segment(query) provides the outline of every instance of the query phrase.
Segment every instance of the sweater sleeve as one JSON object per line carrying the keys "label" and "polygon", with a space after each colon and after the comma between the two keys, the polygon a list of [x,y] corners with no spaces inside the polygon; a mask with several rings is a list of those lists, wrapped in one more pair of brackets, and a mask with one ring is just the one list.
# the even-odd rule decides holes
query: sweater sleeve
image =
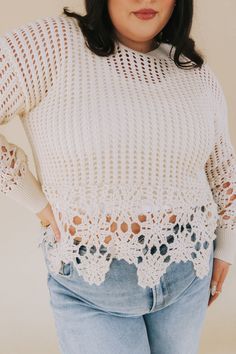
{"label": "sweater sleeve", "polygon": [[216,100],[214,106],[215,127],[216,127],[215,143],[212,151],[205,165],[205,170],[211,189],[215,201],[217,205],[218,213],[219,217],[217,221],[215,248],[214,253],[214,257],[227,262],[233,264],[235,260],[236,250],[236,157],[235,150],[232,144],[229,132],[228,115],[228,109],[226,99],[221,85],[211,68],[212,79],[211,84],[214,90],[214,96]]}
{"label": "sweater sleeve", "polygon": [[[60,58],[59,46],[57,45],[55,33],[59,31],[58,20],[49,17],[28,23],[20,27],[4,33],[0,38],[0,125],[5,124],[18,115],[23,117],[39,104],[46,95],[56,76]],[[28,165],[28,157],[24,151],[20,147],[13,143],[8,141],[4,135],[0,133],[0,191],[4,194],[17,202],[34,213],[38,213],[47,205],[48,201],[42,190],[39,182],[31,172]]]}

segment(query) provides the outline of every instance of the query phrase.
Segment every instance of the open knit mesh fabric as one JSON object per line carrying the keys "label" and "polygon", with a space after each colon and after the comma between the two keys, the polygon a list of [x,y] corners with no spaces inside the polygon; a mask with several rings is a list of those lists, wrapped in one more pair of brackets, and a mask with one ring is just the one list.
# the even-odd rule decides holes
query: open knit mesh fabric
{"label": "open knit mesh fabric", "polygon": [[49,268],[52,273],[59,274],[62,265],[72,261],[79,274],[90,283],[101,284],[114,257],[136,264],[139,285],[143,287],[157,285],[162,275],[172,262],[191,261],[198,277],[204,277],[208,271],[211,241],[217,240],[213,256],[233,264],[236,250],[236,157],[229,135],[226,100],[221,85],[207,62],[200,68],[184,70],[176,66],[170,53],[171,45],[165,42],[151,52],[140,53],[116,41],[114,54],[101,57],[92,52],[86,45],[85,39],[75,19],[60,15],[36,20],[4,33],[0,38],[0,124],[7,124],[15,115],[19,116],[31,146],[37,173],[37,178],[30,172],[27,154],[17,145],[9,142],[4,135],[0,133],[0,187],[2,192],[33,212],[38,214],[50,201],[61,235],[61,241],[56,242],[51,226],[41,228],[39,235],[39,245],[45,242]]}

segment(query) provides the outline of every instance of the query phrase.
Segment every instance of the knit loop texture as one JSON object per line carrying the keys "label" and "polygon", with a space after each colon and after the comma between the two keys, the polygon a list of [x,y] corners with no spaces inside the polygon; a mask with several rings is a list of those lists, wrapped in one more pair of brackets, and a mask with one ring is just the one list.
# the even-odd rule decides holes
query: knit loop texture
{"label": "knit loop texture", "polygon": [[42,227],[37,240],[39,246],[44,242],[50,272],[59,274],[62,265],[72,261],[77,272],[90,284],[102,284],[113,258],[122,259],[137,266],[138,284],[143,287],[158,285],[161,277],[172,262],[191,261],[198,277],[202,278],[209,272],[209,261],[212,241],[216,242],[214,257],[234,264],[236,249],[236,158],[229,132],[227,104],[220,82],[206,61],[201,68],[184,70],[177,67],[170,52],[172,45],[164,43],[148,53],[141,53],[117,41],[114,53],[108,56],[98,56],[87,47],[81,30],[76,20],[63,15],[40,18],[6,32],[0,38],[0,124],[6,124],[17,115],[20,119],[32,149],[37,176],[33,175],[29,167],[28,158],[23,149],[0,134],[0,188],[3,193],[34,213],[38,213],[50,202],[62,239],[56,243],[51,227]]}

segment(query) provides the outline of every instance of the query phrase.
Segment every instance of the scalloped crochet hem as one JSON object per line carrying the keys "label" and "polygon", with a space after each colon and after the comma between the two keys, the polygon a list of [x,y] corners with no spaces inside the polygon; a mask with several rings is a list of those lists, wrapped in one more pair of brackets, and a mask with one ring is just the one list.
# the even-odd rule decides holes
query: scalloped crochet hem
{"label": "scalloped crochet hem", "polygon": [[[178,242],[167,250],[162,242],[158,251],[156,246],[152,246],[152,251],[148,252],[148,246],[143,243],[143,248],[138,250],[129,245],[129,250],[123,246],[124,252],[121,252],[122,247],[119,248],[119,254],[113,250],[108,251],[100,247],[100,252],[96,252],[93,246],[90,247],[90,253],[86,256],[86,245],[77,246],[63,239],[59,242],[55,241],[53,233],[50,226],[46,227],[41,226],[43,230],[43,237],[38,245],[41,246],[44,242],[44,248],[48,270],[51,274],[60,275],[61,267],[66,263],[73,262],[74,268],[78,275],[83,277],[83,279],[91,285],[94,284],[99,285],[103,283],[109,270],[112,259],[124,260],[130,264],[135,264],[137,271],[138,285],[144,288],[158,286],[161,277],[167,270],[168,266],[174,262],[178,263],[183,262],[192,261],[196,276],[202,279],[209,273],[209,260],[212,248],[212,243],[216,236],[214,232],[203,237],[197,238],[195,233],[188,233],[195,236],[193,241],[193,237],[177,238]],[[142,241],[146,237],[142,234]]]}

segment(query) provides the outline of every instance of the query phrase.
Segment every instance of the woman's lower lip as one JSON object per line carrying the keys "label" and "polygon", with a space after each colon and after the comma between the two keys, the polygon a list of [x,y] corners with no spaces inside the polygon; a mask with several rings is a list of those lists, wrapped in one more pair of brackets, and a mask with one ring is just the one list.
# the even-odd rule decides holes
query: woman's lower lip
{"label": "woman's lower lip", "polygon": [[134,13],[136,17],[138,17],[140,19],[146,20],[151,19],[155,17],[156,13]]}

